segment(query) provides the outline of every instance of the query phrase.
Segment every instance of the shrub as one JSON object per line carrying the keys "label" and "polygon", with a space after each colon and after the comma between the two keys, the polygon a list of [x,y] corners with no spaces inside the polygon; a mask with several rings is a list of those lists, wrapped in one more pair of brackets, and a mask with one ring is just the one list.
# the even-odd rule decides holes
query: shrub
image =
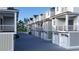
{"label": "shrub", "polygon": [[32,34],[30,30],[29,34],[31,35]]}
{"label": "shrub", "polygon": [[17,39],[21,37],[17,34],[16,33],[14,38]]}

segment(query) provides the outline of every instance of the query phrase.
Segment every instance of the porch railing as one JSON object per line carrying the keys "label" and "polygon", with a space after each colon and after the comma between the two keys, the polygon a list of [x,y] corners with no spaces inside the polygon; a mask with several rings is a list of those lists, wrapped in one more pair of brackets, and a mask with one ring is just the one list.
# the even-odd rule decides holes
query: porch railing
{"label": "porch railing", "polygon": [[38,31],[43,31],[43,28],[41,27],[36,27],[35,29]]}
{"label": "porch railing", "polygon": [[63,31],[77,31],[77,25],[71,25],[65,26],[61,25],[63,26],[56,26],[56,30]]}
{"label": "porch railing", "polygon": [[0,32],[14,32],[14,25],[0,25]]}

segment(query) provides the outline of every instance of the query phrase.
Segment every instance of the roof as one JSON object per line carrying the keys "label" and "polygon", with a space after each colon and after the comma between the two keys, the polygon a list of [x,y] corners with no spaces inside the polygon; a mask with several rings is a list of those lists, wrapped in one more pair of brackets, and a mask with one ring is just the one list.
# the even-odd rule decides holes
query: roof
{"label": "roof", "polygon": [[54,15],[51,16],[51,18],[55,18],[63,15],[79,15],[79,13],[69,12],[71,11],[67,11],[65,12]]}
{"label": "roof", "polygon": [[1,9],[0,11],[1,13],[4,12],[8,13],[9,12],[20,12],[17,10],[11,10],[5,9]]}
{"label": "roof", "polygon": [[[46,18],[40,21],[34,22],[36,23],[41,22],[51,21],[52,19],[53,18],[54,18],[65,15],[79,15],[79,13],[69,12],[71,11],[67,11],[62,13],[61,13],[54,15],[53,14],[50,18]],[[34,24],[34,23],[32,23],[28,25]]]}

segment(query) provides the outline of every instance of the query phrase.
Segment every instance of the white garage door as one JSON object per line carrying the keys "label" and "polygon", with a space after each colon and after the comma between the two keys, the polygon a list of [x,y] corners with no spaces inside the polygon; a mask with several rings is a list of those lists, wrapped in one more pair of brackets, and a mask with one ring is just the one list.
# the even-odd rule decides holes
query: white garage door
{"label": "white garage door", "polygon": [[60,46],[64,47],[65,49],[67,47],[67,43],[68,37],[66,34],[61,34],[60,42]]}
{"label": "white garage door", "polygon": [[56,31],[56,33],[54,33],[53,38],[53,43],[59,45],[59,35]]}

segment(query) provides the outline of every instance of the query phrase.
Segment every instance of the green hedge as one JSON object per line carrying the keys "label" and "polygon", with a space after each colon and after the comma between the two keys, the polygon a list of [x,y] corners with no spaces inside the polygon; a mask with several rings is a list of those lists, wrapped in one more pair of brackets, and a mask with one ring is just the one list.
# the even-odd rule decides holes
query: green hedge
{"label": "green hedge", "polygon": [[20,29],[17,29],[17,32],[27,32],[27,29],[22,29],[24,28]]}
{"label": "green hedge", "polygon": [[52,31],[48,31],[48,39],[52,39]]}

